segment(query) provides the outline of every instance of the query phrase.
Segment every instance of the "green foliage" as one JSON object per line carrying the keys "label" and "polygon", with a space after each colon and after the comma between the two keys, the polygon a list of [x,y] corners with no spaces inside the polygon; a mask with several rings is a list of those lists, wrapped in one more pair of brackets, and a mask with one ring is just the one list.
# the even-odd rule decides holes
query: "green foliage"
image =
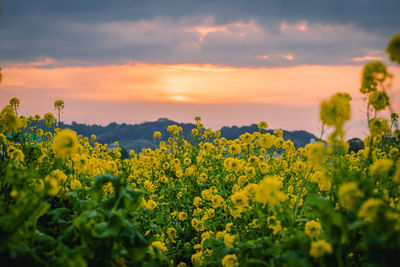
{"label": "green foliage", "polygon": [[[114,176],[110,174],[100,175],[94,178],[94,183],[90,188],[71,191],[66,184],[75,178],[56,181],[58,172],[51,172],[60,167],[64,173],[68,173],[72,170],[64,165],[62,161],[52,158],[42,160],[50,155],[43,155],[43,144],[32,145],[24,140],[29,134],[20,132],[13,136],[18,148],[11,149],[9,141],[2,135],[0,146],[1,183],[0,214],[0,258],[4,264],[13,264],[31,266],[53,265],[60,266],[114,266],[116,261],[123,259],[127,264],[135,262],[142,257],[147,247],[147,241],[132,222],[134,213],[139,207],[143,192],[130,189],[124,176]],[[110,183],[114,191],[114,195],[105,195],[102,191],[105,183]],[[17,159],[9,151],[20,151],[25,157]]]}

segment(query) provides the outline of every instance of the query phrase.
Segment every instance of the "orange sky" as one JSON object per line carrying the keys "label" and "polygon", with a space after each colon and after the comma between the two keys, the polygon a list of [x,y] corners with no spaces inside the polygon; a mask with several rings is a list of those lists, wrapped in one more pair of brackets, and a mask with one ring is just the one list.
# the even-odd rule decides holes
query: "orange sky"
{"label": "orange sky", "polygon": [[[261,120],[269,121],[272,128],[302,129],[318,133],[318,107],[320,102],[338,91],[351,93],[353,100],[353,121],[362,118],[361,96],[358,91],[362,66],[302,66],[275,68],[248,68],[226,67],[211,65],[176,65],[137,63],[118,65],[82,67],[57,67],[57,62],[51,59],[46,59],[42,62],[33,62],[25,64],[9,64],[2,69],[3,81],[0,87],[0,105],[5,106],[11,97],[18,97],[21,101],[21,114],[41,114],[53,110],[52,103],[57,99],[64,99],[66,104],[64,120],[68,122],[72,121],[105,124],[113,121],[131,123],[138,123],[163,117],[183,121],[192,121],[195,114],[207,119],[203,122],[209,127],[218,128],[224,125],[245,124],[256,123]],[[393,88],[389,91],[395,111],[400,112],[400,67],[391,67],[390,72],[394,73]],[[246,111],[235,113],[234,118],[229,118],[229,109],[231,114],[242,104],[246,106]],[[361,131],[358,126],[349,132]],[[106,105],[107,112],[98,108]],[[131,106],[140,107],[139,111]],[[53,67],[45,67],[53,63]]]}

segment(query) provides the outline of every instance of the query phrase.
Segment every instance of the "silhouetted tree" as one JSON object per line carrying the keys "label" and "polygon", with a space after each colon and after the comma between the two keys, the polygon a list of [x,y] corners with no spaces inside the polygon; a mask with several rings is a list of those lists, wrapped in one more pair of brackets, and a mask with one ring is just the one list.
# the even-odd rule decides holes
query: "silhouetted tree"
{"label": "silhouetted tree", "polygon": [[353,138],[347,141],[347,142],[349,145],[349,151],[347,152],[351,153],[352,152],[357,153],[359,150],[364,149],[364,144],[362,140],[358,138]]}

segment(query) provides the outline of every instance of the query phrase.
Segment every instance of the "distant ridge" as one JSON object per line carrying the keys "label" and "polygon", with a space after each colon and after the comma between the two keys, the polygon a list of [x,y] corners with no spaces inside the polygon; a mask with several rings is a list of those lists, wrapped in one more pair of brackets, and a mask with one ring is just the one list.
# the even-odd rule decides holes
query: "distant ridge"
{"label": "distant ridge", "polygon": [[[120,124],[116,123],[111,123],[106,126],[94,125],[90,125],[74,122],[70,124],[62,124],[61,128],[69,128],[86,137],[90,137],[94,133],[97,137],[97,141],[101,143],[111,143],[118,141],[123,148],[130,149],[135,149],[135,151],[139,151],[143,148],[154,148],[155,144],[153,134],[155,131],[159,131],[163,134],[161,140],[166,141],[169,135],[166,128],[170,125],[175,124],[183,128],[183,134],[186,139],[190,137],[192,129],[196,127],[196,125],[192,123],[181,123],[165,118],[159,118],[158,120],[150,122],[145,122],[137,124],[128,124],[124,123]],[[292,140],[296,148],[303,147],[313,139],[318,140],[316,136],[306,131],[289,131],[283,130],[283,138]],[[238,138],[246,132],[253,133],[259,130],[257,124],[250,124],[252,125],[237,127],[239,126],[223,127],[220,129],[222,137],[231,140]],[[45,126],[42,120],[39,125],[40,128],[44,128]],[[269,133],[273,133],[273,130],[268,130]]]}

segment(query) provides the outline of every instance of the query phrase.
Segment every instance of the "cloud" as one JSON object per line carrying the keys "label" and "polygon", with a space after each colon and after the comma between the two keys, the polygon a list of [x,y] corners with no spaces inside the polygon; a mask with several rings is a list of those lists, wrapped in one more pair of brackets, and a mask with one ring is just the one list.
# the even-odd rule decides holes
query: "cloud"
{"label": "cloud", "polygon": [[382,57],[374,56],[364,56],[362,57],[356,57],[351,59],[354,61],[372,61],[383,60],[383,58]]}
{"label": "cloud", "polygon": [[373,50],[371,51],[367,51],[367,53],[365,56],[355,57],[351,59],[354,61],[361,61],[359,62],[368,61],[380,61],[384,60],[384,55],[385,57],[384,51],[380,50]]}
{"label": "cloud", "polygon": [[17,68],[36,67],[53,67],[58,65],[59,63],[55,60],[51,58],[45,58],[41,59],[36,60],[38,61],[27,62],[23,62],[11,63],[7,64],[7,67],[12,68]]}
{"label": "cloud", "polygon": [[[249,4],[245,1],[154,1],[150,4],[146,1],[112,1],[84,1],[70,0],[67,5],[47,0],[36,3],[21,0],[5,2],[0,22],[0,62],[18,62],[35,61],[45,58],[51,58],[63,65],[76,65],[121,64],[130,60],[143,62],[172,64],[183,63],[211,64],[253,67],[267,66],[271,67],[309,64],[338,65],[363,63],[351,59],[365,57],[365,51],[384,49],[389,38],[400,26],[396,11],[400,7],[399,1],[384,1],[379,5],[372,1],[363,1],[362,6],[356,1],[346,2],[346,9],[340,8],[340,1],[313,1],[308,5],[294,1],[285,2],[277,1],[262,1]],[[289,55],[295,55],[291,60],[275,55]],[[265,55],[268,59],[258,57]]]}

